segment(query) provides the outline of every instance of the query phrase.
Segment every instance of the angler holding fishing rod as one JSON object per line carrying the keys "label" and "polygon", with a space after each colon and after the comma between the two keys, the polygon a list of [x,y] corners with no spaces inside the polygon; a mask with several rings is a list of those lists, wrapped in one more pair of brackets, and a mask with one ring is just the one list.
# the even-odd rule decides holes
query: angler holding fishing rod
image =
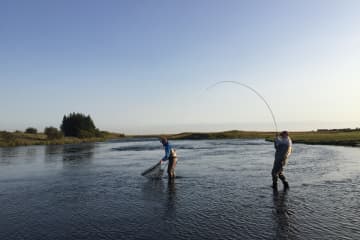
{"label": "angler holding fishing rod", "polygon": [[284,175],[284,168],[288,162],[288,158],[291,153],[292,149],[292,141],[287,131],[282,131],[278,136],[278,130],[277,123],[275,119],[275,116],[270,106],[263,96],[257,91],[253,88],[245,84],[235,81],[221,81],[215,83],[207,88],[206,91],[220,84],[228,83],[235,84],[239,85],[248,89],[255,93],[266,105],[270,113],[273,120],[276,135],[274,141],[274,146],[276,150],[275,157],[271,174],[273,183],[272,186],[274,190],[277,190],[277,181],[279,177],[284,186],[284,190],[289,190],[289,185]]}
{"label": "angler holding fishing rod", "polygon": [[284,186],[284,190],[288,190],[289,189],[289,185],[287,181],[283,172],[286,165],[288,161],[288,158],[291,153],[292,149],[292,141],[287,131],[281,131],[280,136],[276,136],[275,140],[274,141],[274,146],[276,150],[275,155],[272,172],[271,171],[273,184],[272,186],[274,190],[278,190],[277,189],[278,184],[277,183],[279,177]]}

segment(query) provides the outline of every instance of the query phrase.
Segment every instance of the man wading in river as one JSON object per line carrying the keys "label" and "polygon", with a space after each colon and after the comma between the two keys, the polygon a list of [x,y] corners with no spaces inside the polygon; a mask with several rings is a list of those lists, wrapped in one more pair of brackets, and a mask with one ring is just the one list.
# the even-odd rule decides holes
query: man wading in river
{"label": "man wading in river", "polygon": [[289,189],[289,185],[283,173],[283,169],[286,164],[287,164],[288,158],[291,153],[292,147],[292,142],[289,136],[287,131],[280,132],[280,136],[276,137],[274,142],[275,150],[276,148],[275,158],[272,171],[273,189],[277,190],[277,181],[279,177],[284,186],[284,190],[285,190]]}
{"label": "man wading in river", "polygon": [[167,171],[169,180],[174,179],[175,177],[175,170],[177,159],[176,152],[174,148],[170,145],[166,137],[160,137],[160,141],[164,147],[165,149],[165,156],[159,161],[162,162],[169,161]]}

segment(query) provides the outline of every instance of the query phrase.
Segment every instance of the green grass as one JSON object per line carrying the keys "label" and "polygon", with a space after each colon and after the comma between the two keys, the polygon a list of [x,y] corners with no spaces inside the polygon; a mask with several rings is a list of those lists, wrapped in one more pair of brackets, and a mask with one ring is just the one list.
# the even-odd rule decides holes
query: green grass
{"label": "green grass", "polygon": [[[340,131],[321,131],[293,132],[289,132],[289,134],[292,139],[294,143],[314,144],[323,145],[330,145],[353,146],[360,146],[360,130],[344,131],[338,130]],[[195,133],[197,132],[189,133],[185,133],[170,135],[168,135],[169,139],[223,139],[234,139],[238,138],[247,139],[260,138],[265,139],[268,141],[274,141],[275,132],[272,132],[242,131],[235,130],[231,131],[219,132]]]}
{"label": "green grass", "polygon": [[298,143],[312,144],[331,145],[354,146],[360,146],[360,131],[354,131],[356,130],[352,131],[338,131],[316,132],[296,132],[290,133],[291,139],[292,137],[293,142]]}
{"label": "green grass", "polygon": [[[0,147],[16,146],[37,145],[62,144],[70,144],[86,142],[92,142],[105,141],[111,139],[123,138],[124,134],[111,133],[102,131],[103,137],[93,138],[82,138],[66,137],[54,140],[48,140],[45,134],[40,133],[36,134],[32,134],[19,132],[12,132],[0,131]],[[357,146],[360,146],[360,130],[343,131],[339,130],[337,131],[318,131],[296,132],[288,132],[294,143],[314,144],[325,145]],[[233,131],[215,132],[188,132],[177,134],[171,134],[166,136],[170,139],[187,139],[191,140],[214,139],[265,139],[268,141],[274,141],[275,132],[246,131],[232,130]],[[138,135],[136,136],[127,136],[130,137],[158,137],[161,135]]]}
{"label": "green grass", "polygon": [[0,131],[0,147],[8,147],[19,146],[36,145],[67,144],[71,144],[87,142],[94,142],[105,141],[110,139],[114,139],[124,137],[123,134],[112,133],[106,132],[102,132],[102,137],[85,138],[65,137],[59,139],[49,140],[45,134],[41,133],[34,134],[18,132],[12,132]]}
{"label": "green grass", "polygon": [[169,139],[191,139],[195,140],[208,139],[233,139],[237,138],[250,139],[265,138],[269,138],[275,136],[275,132],[264,132],[252,131],[248,131],[230,130],[232,131],[216,132],[187,132],[178,134],[168,135]]}

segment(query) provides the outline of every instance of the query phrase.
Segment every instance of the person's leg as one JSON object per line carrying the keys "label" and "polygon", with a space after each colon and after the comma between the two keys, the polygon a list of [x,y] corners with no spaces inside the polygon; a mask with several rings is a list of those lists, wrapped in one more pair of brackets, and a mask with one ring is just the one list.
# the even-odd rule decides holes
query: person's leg
{"label": "person's leg", "polygon": [[175,178],[176,177],[175,172],[175,168],[177,163],[177,159],[176,156],[173,160],[172,167],[172,177]]}
{"label": "person's leg", "polygon": [[170,158],[169,160],[168,169],[168,178],[175,178],[175,174],[176,160],[178,159],[174,158]]}
{"label": "person's leg", "polygon": [[276,172],[276,169],[273,167],[271,174],[272,176],[272,186],[275,190],[277,188],[277,184],[278,176]]}
{"label": "person's leg", "polygon": [[280,171],[279,176],[279,177],[282,182],[284,186],[285,191],[286,190],[289,189],[289,185],[287,181],[286,180],[285,176],[282,171],[281,173]]}
{"label": "person's leg", "polygon": [[172,170],[171,172],[173,160],[174,159],[170,158],[168,164],[167,170],[168,178],[171,179],[172,177]]}
{"label": "person's leg", "polygon": [[275,175],[273,175],[272,178],[272,188],[276,189],[277,187],[277,181],[278,177]]}
{"label": "person's leg", "polygon": [[279,174],[282,172],[282,165],[280,160],[279,162],[276,158],[274,161],[272,172],[271,175],[272,173],[272,179],[273,183],[272,187],[275,189],[277,189],[277,183]]}

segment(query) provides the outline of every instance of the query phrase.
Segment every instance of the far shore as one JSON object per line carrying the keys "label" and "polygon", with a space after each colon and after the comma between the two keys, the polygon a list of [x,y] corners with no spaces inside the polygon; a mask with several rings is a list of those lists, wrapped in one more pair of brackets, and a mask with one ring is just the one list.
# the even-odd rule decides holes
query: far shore
{"label": "far shore", "polygon": [[[51,140],[47,139],[46,135],[42,133],[32,134],[28,133],[0,131],[0,147],[10,147],[36,145],[48,145],[75,144],[87,142],[101,142],[118,139],[145,138],[155,138],[161,135],[167,136],[170,140],[195,140],[228,139],[264,139],[267,141],[273,141],[276,134],[275,132],[259,131],[250,131],[230,130],[232,131],[212,132],[188,132],[176,134],[163,134],[141,135],[127,135],[116,133],[110,133],[106,132],[102,137],[90,138],[85,138],[65,137],[58,139]],[[302,131],[290,131],[289,134],[293,141],[293,143],[298,143],[316,145],[330,145],[360,147],[360,129],[334,129],[332,130]]]}
{"label": "far shore", "polygon": [[[360,129],[334,129],[332,130],[302,131],[290,131],[289,134],[293,142],[294,143],[298,143],[316,145],[325,145],[348,146],[356,147],[360,146]],[[274,141],[276,134],[275,132],[257,131],[250,131],[230,130],[232,131],[212,132],[188,132],[177,134],[163,134],[170,139],[179,140],[196,140],[219,139],[264,139],[267,141]],[[161,136],[159,135],[135,135],[134,137],[141,137],[148,138]]]}

